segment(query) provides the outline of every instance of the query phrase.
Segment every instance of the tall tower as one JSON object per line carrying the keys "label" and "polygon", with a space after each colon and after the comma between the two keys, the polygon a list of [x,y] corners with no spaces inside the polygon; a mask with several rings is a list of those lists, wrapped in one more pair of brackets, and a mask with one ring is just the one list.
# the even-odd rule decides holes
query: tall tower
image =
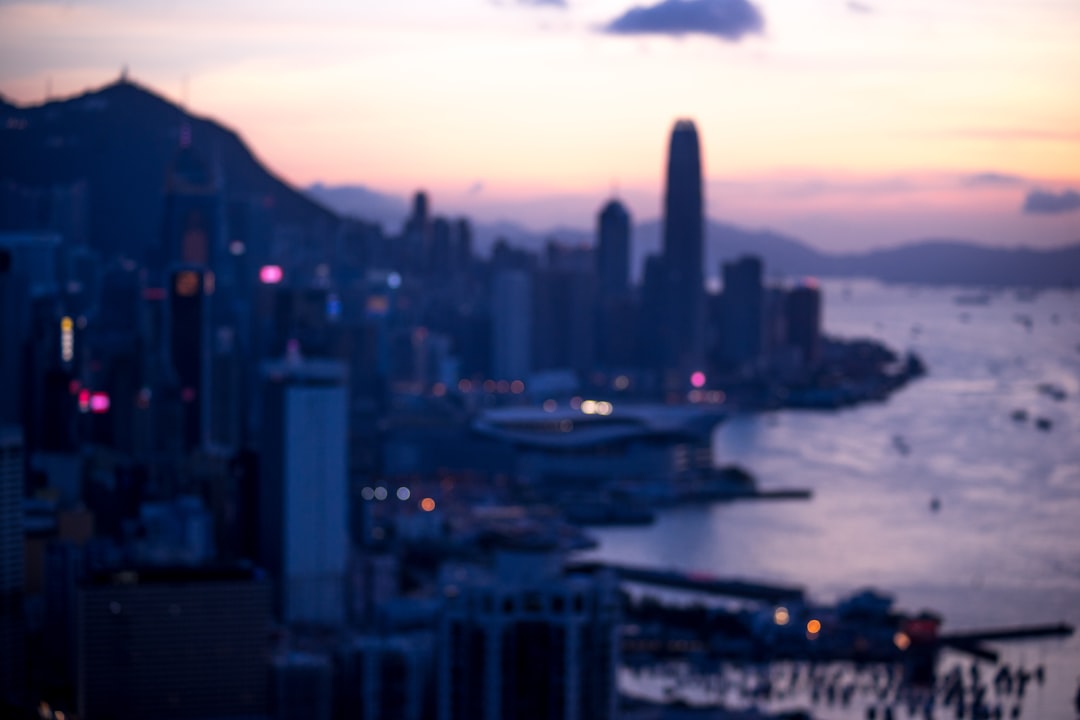
{"label": "tall tower", "polygon": [[666,338],[665,385],[677,389],[686,384],[691,372],[701,369],[704,359],[704,323],[703,256],[704,210],[699,140],[695,125],[691,120],[682,119],[676,122],[670,138],[665,195],[663,243],[666,299]]}
{"label": "tall tower", "polygon": [[283,361],[265,365],[260,500],[261,560],[277,581],[276,608],[283,622],[338,626],[344,622],[344,577],[348,558],[347,425],[348,385],[346,367],[339,362],[288,357]]}
{"label": "tall tower", "polygon": [[598,234],[596,264],[601,296],[605,299],[625,294],[629,286],[630,262],[630,215],[624,206],[617,200],[611,200],[604,206],[598,217]]}

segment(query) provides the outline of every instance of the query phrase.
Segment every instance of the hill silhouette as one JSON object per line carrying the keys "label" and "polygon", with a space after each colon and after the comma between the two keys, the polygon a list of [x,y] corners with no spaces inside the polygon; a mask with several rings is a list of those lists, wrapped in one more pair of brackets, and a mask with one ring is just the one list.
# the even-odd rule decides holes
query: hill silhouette
{"label": "hill silhouette", "polygon": [[[302,193],[269,171],[234,131],[210,119],[193,116],[177,105],[124,77],[100,89],[34,106],[20,107],[0,97],[0,188],[8,202],[19,203],[20,193],[50,193],[54,188],[77,187],[82,197],[86,242],[106,255],[140,257],[160,240],[165,183],[185,136],[223,187],[226,200],[257,205],[272,228],[285,228],[289,252],[322,253],[347,214],[382,223],[391,233],[399,229],[394,213],[407,207],[404,201],[362,186],[315,186]],[[716,276],[722,261],[750,253],[762,256],[771,275],[865,276],[891,282],[969,285],[1013,285],[1046,286],[1080,284],[1080,243],[1054,250],[994,248],[963,240],[924,240],[889,249],[853,254],[828,254],[792,237],[765,229],[753,230],[709,219],[706,234],[706,275]],[[539,248],[551,237],[571,244],[592,244],[593,231],[564,228],[538,233],[509,222],[476,225],[476,248],[483,252],[500,236],[517,245]],[[640,268],[643,255],[660,249],[660,225],[655,219],[637,224],[634,237],[635,268]],[[50,217],[30,218],[41,229],[49,226]],[[0,225],[0,231],[33,229]],[[50,208],[42,206],[34,211],[47,216]]]}
{"label": "hill silhouette", "polygon": [[82,184],[85,200],[85,228],[88,244],[109,256],[120,254],[141,258],[149,245],[159,242],[166,179],[181,142],[181,132],[189,133],[191,145],[223,184],[226,198],[260,204],[270,213],[272,224],[295,227],[303,237],[325,233],[341,221],[337,215],[300,193],[265,168],[235,132],[210,119],[195,117],[159,95],[124,78],[105,87],[76,96],[24,108],[0,101],[0,184],[26,192]]}
{"label": "hill silhouette", "polygon": [[[749,253],[761,256],[771,277],[866,277],[897,283],[991,286],[1070,286],[1080,284],[1080,244],[1049,250],[992,247],[965,240],[925,239],[891,248],[858,253],[827,253],[793,237],[765,229],[750,229],[711,219],[706,222],[705,275],[718,278],[721,263]],[[343,214],[379,220],[388,228],[399,228],[407,211],[406,199],[383,193],[364,186],[315,184],[306,190],[311,196]],[[570,245],[592,245],[596,231],[576,228],[557,227],[539,232],[510,221],[474,224],[475,248],[486,254],[500,237],[515,245],[539,251],[551,239]],[[634,276],[639,278],[645,255],[661,250],[661,221],[648,220],[635,224],[632,244]]]}

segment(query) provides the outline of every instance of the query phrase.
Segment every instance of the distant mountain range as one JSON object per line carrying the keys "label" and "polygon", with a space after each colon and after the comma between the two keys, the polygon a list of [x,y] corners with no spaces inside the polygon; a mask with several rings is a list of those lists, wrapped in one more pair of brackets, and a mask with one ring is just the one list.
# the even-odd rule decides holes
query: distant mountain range
{"label": "distant mountain range", "polygon": [[[209,119],[196,117],[151,91],[125,79],[75,97],[23,108],[0,99],[0,201],[19,203],[20,192],[79,186],[85,195],[87,242],[108,256],[122,254],[138,257],[161,237],[164,184],[185,133],[211,169],[222,178],[228,199],[258,204],[276,225],[288,225],[295,242],[330,236],[346,214],[379,223],[390,233],[398,232],[408,211],[406,200],[362,186],[312,186],[302,193],[266,169],[235,132]],[[866,276],[892,282],[970,285],[1080,285],[1080,243],[1054,250],[999,249],[959,240],[925,240],[890,249],[856,254],[826,254],[792,237],[765,230],[751,230],[711,220],[707,227],[706,274],[717,275],[720,262],[750,252],[762,256],[770,275]],[[485,253],[500,236],[517,245],[539,248],[550,238],[573,244],[592,244],[593,231],[560,227],[538,234],[511,222],[475,225],[476,249]],[[657,220],[637,224],[633,243],[636,269],[645,255],[660,248],[660,229]],[[39,224],[46,227],[51,219],[42,216]],[[0,230],[28,229],[1,225]],[[48,206],[36,209],[47,216]],[[0,212],[0,218],[19,214]]]}
{"label": "distant mountain range", "polygon": [[[752,230],[710,219],[706,231],[706,275],[719,276],[721,263],[745,254],[756,254],[764,260],[769,276],[867,277],[897,283],[991,286],[1014,285],[1038,287],[1080,285],[1080,242],[1060,249],[1040,250],[999,248],[957,239],[925,239],[900,246],[861,253],[836,254],[823,252],[796,238],[767,230]],[[400,228],[409,209],[404,199],[362,186],[333,186],[315,185],[306,190],[313,198],[339,212],[378,221],[390,232]],[[500,237],[517,246],[539,249],[550,239],[573,245],[591,245],[594,241],[594,231],[571,228],[556,228],[540,233],[511,222],[474,225],[475,246],[485,254]],[[661,248],[661,223],[656,219],[637,224],[634,229],[633,246],[635,275],[639,274],[645,256]]]}

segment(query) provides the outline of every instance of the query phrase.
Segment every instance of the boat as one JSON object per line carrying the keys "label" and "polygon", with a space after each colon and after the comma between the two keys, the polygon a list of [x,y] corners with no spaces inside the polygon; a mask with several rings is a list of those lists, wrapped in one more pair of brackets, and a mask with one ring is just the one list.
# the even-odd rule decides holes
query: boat
{"label": "boat", "polygon": [[1035,425],[1038,429],[1043,431],[1047,431],[1051,430],[1053,424],[1051,420],[1044,417],[1036,418]]}
{"label": "boat", "polygon": [[1025,422],[1028,418],[1028,414],[1026,410],[1022,409],[1016,409],[1010,415],[1012,419],[1017,422]]}

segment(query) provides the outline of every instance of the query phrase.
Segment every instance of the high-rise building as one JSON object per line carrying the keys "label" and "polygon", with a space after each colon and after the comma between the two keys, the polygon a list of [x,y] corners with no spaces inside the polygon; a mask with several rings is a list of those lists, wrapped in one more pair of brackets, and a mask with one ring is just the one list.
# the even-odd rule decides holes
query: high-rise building
{"label": "high-rise building", "polygon": [[277,582],[276,610],[283,621],[334,627],[343,623],[345,612],[344,587],[349,545],[348,533],[347,452],[348,422],[347,413],[348,391],[345,366],[339,362],[306,360],[294,357],[266,366],[263,396],[260,506],[261,560]]}
{"label": "high-rise building", "polygon": [[127,718],[244,718],[264,715],[267,704],[267,655],[272,618],[269,584],[254,571],[245,569],[161,568],[103,573],[90,577],[79,592],[78,611],[79,638],[78,691],[79,718],[123,720]]}
{"label": "high-rise building", "polygon": [[198,153],[191,145],[191,128],[186,126],[181,129],[180,145],[168,172],[163,215],[163,233],[159,267],[177,263],[211,266],[221,253],[222,196],[216,180]]}
{"label": "high-rise building", "polygon": [[815,283],[809,282],[791,290],[787,297],[787,322],[788,344],[798,349],[800,353],[803,367],[808,369],[816,367],[820,359],[821,347],[821,290]]}
{"label": "high-rise building", "polygon": [[24,460],[22,435],[18,427],[0,425],[0,712],[26,699],[21,697],[24,683],[25,658],[23,654],[23,626],[24,545],[23,524]]}
{"label": "high-rise building", "polygon": [[433,694],[431,686],[432,635],[428,633],[369,635],[353,638],[342,651],[343,696],[340,703],[352,710],[350,716],[362,720],[418,720],[430,716],[429,709]]}
{"label": "high-rise building", "polygon": [[275,720],[331,720],[334,716],[334,664],[329,654],[314,652],[288,651],[277,654],[270,662],[271,678],[270,703],[271,717]]}
{"label": "high-rise building", "polygon": [[446,586],[447,604],[440,631],[437,692],[439,720],[524,720],[531,717],[552,720],[608,720],[615,715],[615,673],[617,661],[618,594],[614,577],[606,575],[562,575],[562,556],[544,543],[521,540],[496,554],[494,578],[477,577]]}
{"label": "high-rise building", "polygon": [[704,235],[704,208],[699,140],[693,121],[684,119],[676,122],[670,138],[664,206],[663,247],[665,279],[666,339],[665,385],[688,385],[690,374],[702,367],[704,360],[704,284],[703,263]]}
{"label": "high-rise building", "polygon": [[596,273],[598,278],[600,295],[605,300],[625,294],[629,288],[631,219],[627,210],[619,201],[613,199],[606,204],[598,215],[597,231]]}
{"label": "high-rise building", "polygon": [[763,346],[763,309],[764,293],[762,283],[762,263],[759,257],[745,256],[723,265],[723,334],[721,343],[722,357],[728,368],[743,369],[752,365],[761,357]]}
{"label": "high-rise building", "polygon": [[209,297],[213,290],[211,273],[196,267],[185,267],[171,272],[169,287],[169,319],[168,354],[174,378],[178,385],[183,406],[183,449],[188,450],[201,446],[208,428],[210,377],[208,365],[209,331]]}
{"label": "high-rise building", "polygon": [[492,317],[491,342],[492,354],[491,370],[494,377],[501,380],[525,380],[531,371],[532,307],[533,285],[531,275],[520,269],[500,269],[495,272],[492,282],[491,311]]}

